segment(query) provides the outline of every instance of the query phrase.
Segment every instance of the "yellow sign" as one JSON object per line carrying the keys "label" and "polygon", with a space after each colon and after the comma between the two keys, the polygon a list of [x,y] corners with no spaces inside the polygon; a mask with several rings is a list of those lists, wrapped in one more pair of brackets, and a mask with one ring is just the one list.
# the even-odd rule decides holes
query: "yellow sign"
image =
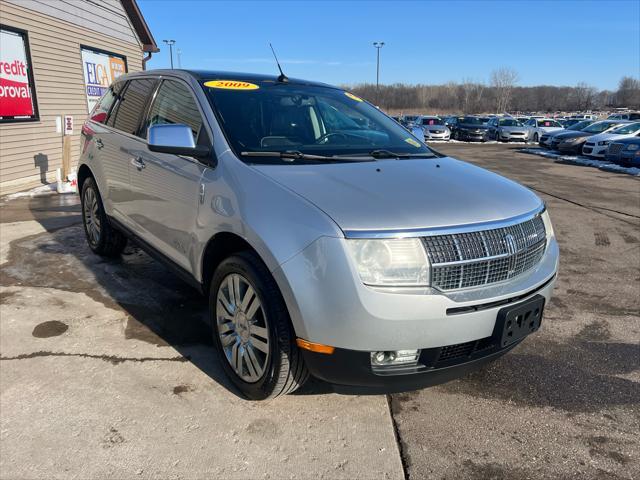
{"label": "yellow sign", "polygon": [[203,84],[207,87],[220,89],[239,90],[254,90],[259,89],[259,86],[251,83],[241,81],[231,80],[217,80],[213,81],[209,81]]}
{"label": "yellow sign", "polygon": [[421,147],[421,144],[417,141],[412,138],[406,138],[404,141],[418,148]]}
{"label": "yellow sign", "polygon": [[363,100],[355,95],[348,92],[344,92],[345,95],[350,98],[356,101],[360,102],[364,101]]}

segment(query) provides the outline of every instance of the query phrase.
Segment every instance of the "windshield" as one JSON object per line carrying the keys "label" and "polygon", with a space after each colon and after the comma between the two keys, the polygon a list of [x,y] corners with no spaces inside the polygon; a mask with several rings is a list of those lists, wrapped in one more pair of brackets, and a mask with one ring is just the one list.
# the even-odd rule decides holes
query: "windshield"
{"label": "windshield", "polygon": [[[347,92],[330,87],[305,85],[267,81],[250,84],[251,88],[226,88],[217,86],[231,83],[227,81],[210,81],[204,83],[204,87],[219,118],[221,126],[231,146],[238,155],[244,152],[299,152],[305,154],[326,156],[343,155],[366,155],[375,150],[386,150],[400,154],[424,154],[431,157],[431,151],[407,132],[404,128],[371,105],[358,97]],[[251,162],[281,163],[281,159],[274,156],[260,157],[251,156]]]}
{"label": "windshield", "polygon": [[538,124],[540,127],[561,127],[561,126],[557,121],[551,120],[540,120],[539,119]]}
{"label": "windshield", "polygon": [[501,119],[498,124],[500,125],[498,126],[522,126],[522,124],[518,121],[514,119]]}
{"label": "windshield", "polygon": [[477,117],[464,117],[461,121],[460,123],[472,125],[483,125],[484,123],[482,119]]}
{"label": "windshield", "polygon": [[436,125],[444,125],[444,122],[439,118],[423,118],[421,121],[421,125],[425,126]]}
{"label": "windshield", "polygon": [[634,123],[623,125],[620,127],[616,128],[609,133],[613,134],[631,134],[637,132],[640,128],[640,122],[636,122],[638,123]]}
{"label": "windshield", "polygon": [[577,123],[572,124],[571,126],[567,128],[567,130],[578,131],[580,131],[584,129],[590,125],[594,122],[590,120],[584,120],[586,121],[581,121]]}
{"label": "windshield", "polygon": [[613,122],[603,121],[602,122],[598,122],[591,125],[583,130],[584,132],[591,133],[599,133],[603,132],[608,129],[617,124],[617,122]]}

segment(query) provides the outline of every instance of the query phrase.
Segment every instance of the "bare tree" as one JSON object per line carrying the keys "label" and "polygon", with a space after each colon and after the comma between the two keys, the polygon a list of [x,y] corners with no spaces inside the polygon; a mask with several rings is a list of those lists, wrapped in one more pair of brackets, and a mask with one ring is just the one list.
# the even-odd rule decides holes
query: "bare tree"
{"label": "bare tree", "polygon": [[621,107],[640,108],[640,80],[636,78],[628,76],[624,76],[620,81],[618,86],[618,90],[616,94],[616,104]]}
{"label": "bare tree", "polygon": [[514,69],[507,67],[502,67],[491,72],[491,84],[494,89],[496,97],[496,112],[501,113],[507,111],[510,103],[512,92],[519,79],[519,75]]}
{"label": "bare tree", "polygon": [[462,111],[469,113],[476,113],[483,109],[480,106],[485,87],[483,83],[472,80],[473,79],[465,78],[460,86],[462,94]]}
{"label": "bare tree", "polygon": [[572,96],[573,102],[573,108],[579,111],[589,110],[593,108],[598,91],[595,87],[590,86],[584,82],[579,82],[573,90]]}

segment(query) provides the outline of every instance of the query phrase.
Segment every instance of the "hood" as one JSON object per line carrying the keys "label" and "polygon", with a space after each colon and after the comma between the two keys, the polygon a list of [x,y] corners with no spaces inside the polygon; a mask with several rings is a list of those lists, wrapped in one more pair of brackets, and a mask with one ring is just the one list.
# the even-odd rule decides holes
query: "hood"
{"label": "hood", "polygon": [[579,131],[575,131],[562,129],[563,130],[555,130],[548,132],[546,132],[543,134],[549,137],[554,137],[558,138],[562,135],[566,134],[567,133],[579,133]]}
{"label": "hood", "polygon": [[567,132],[563,132],[559,133],[556,137],[558,139],[563,140],[571,138],[585,137],[585,138],[590,136],[594,134],[578,131],[569,131]]}
{"label": "hood", "polygon": [[636,134],[634,133],[621,134],[611,133],[603,133],[590,136],[588,141],[593,142],[606,141],[610,141],[627,138],[632,137]]}
{"label": "hood", "polygon": [[546,133],[549,133],[555,131],[562,131],[566,130],[562,127],[546,127],[542,126],[537,128]]}
{"label": "hood", "polygon": [[588,138],[589,142],[597,142],[605,140],[610,140],[614,139],[619,136],[614,134],[601,133],[599,134],[593,135]]}
{"label": "hood", "polygon": [[514,126],[499,126],[497,128],[503,131],[508,132],[525,132],[527,131],[526,127]]}
{"label": "hood", "polygon": [[445,125],[426,125],[422,127],[422,128],[427,131],[447,131],[448,129],[449,128]]}
{"label": "hood", "polygon": [[446,157],[442,158],[407,160],[387,160],[367,162],[306,165],[253,165],[255,169],[308,200],[326,213],[344,230],[399,230],[454,226],[507,219],[530,212],[541,206],[542,202],[533,192],[510,180],[470,164]]}
{"label": "hood", "polygon": [[458,128],[466,129],[471,130],[487,130],[489,127],[487,125],[467,124],[462,123],[457,125]]}

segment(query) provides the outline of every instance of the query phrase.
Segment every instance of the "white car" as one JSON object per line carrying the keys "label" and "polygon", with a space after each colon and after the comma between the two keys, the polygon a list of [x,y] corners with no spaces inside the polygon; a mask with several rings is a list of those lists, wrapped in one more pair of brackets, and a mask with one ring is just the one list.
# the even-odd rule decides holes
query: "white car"
{"label": "white car", "polygon": [[590,137],[584,145],[582,149],[582,154],[585,155],[598,158],[604,158],[609,144],[610,142],[628,138],[640,136],[640,122],[634,122],[632,123],[624,124],[606,132]]}
{"label": "white car", "polygon": [[447,141],[450,139],[451,131],[445,124],[444,120],[436,116],[419,116],[416,120],[412,129],[412,133],[417,137],[422,139],[423,137],[425,142],[435,140]]}
{"label": "white car", "polygon": [[530,118],[525,124],[528,133],[527,138],[537,144],[540,138],[544,134],[559,130],[563,130],[564,128],[559,122],[553,119],[547,118],[537,119],[539,118]]}

